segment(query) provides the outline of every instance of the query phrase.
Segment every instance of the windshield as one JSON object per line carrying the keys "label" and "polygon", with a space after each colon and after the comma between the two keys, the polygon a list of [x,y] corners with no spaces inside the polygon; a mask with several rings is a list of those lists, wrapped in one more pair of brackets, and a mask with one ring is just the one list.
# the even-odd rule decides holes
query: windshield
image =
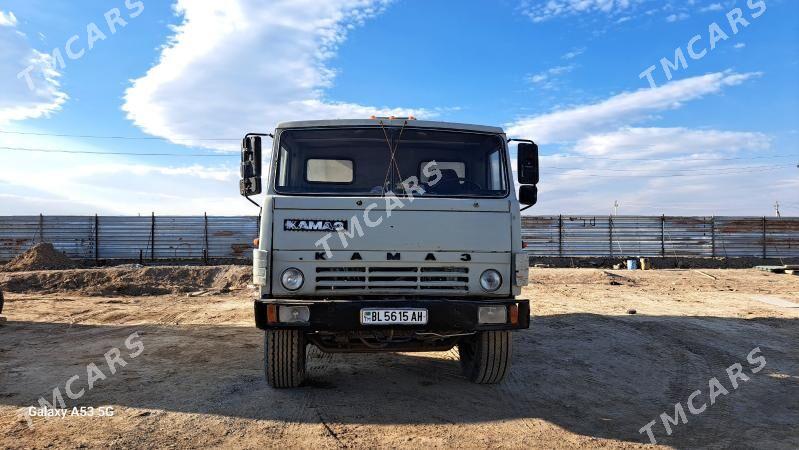
{"label": "windshield", "polygon": [[276,164],[275,190],[280,193],[291,194],[349,195],[381,196],[390,192],[402,196],[410,178],[414,176],[424,193],[413,192],[414,196],[481,197],[504,197],[508,194],[503,139],[498,135],[481,133],[393,127],[370,127],[362,128],[285,129],[279,136],[279,152]]}

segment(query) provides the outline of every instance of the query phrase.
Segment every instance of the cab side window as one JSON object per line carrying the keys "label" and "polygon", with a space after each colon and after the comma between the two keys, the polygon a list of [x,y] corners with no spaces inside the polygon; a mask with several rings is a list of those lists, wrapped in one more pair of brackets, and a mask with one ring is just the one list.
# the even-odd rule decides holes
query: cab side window
{"label": "cab side window", "polygon": [[504,179],[502,171],[501,156],[499,149],[488,154],[488,162],[487,166],[488,170],[488,185],[489,189],[497,191],[504,190]]}

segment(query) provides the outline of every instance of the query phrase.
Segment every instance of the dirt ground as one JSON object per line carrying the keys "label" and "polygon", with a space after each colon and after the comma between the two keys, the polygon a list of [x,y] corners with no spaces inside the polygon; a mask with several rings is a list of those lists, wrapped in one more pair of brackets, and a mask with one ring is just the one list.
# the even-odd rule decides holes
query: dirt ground
{"label": "dirt ground", "polygon": [[[0,274],[0,287],[6,291],[5,323],[0,326],[0,448],[273,447],[443,447],[638,448],[650,441],[640,429],[655,419],[652,431],[659,444],[676,447],[799,448],[799,309],[784,301],[799,303],[799,277],[748,270],[709,270],[605,271],[594,269],[531,269],[532,284],[523,292],[533,303],[531,329],[515,334],[513,367],[507,381],[497,386],[474,386],[461,377],[455,352],[342,355],[326,355],[310,349],[308,385],[294,390],[271,390],[262,378],[262,333],[253,326],[251,291],[241,284],[241,268],[210,269],[204,276],[185,272],[195,291],[187,296],[176,283],[152,296],[113,278],[110,291],[101,288],[103,276],[76,271]],[[113,407],[113,417],[32,418],[32,429],[19,410],[38,405],[39,396],[51,401],[54,387],[65,393],[65,383],[77,375],[71,390],[87,389],[76,401],[63,394],[68,407]],[[672,414],[678,401],[685,409],[687,424],[673,425],[668,437],[659,415]],[[748,378],[734,390],[725,369],[739,362]],[[127,364],[110,373],[103,354],[116,347]],[[767,365],[756,374],[746,356],[757,346]],[[709,380],[715,377],[728,392],[709,402]],[[87,388],[87,365],[94,363],[105,375]],[[707,404],[705,411],[692,415],[686,402],[693,391],[701,391],[693,405]],[[135,331],[144,349],[138,356],[124,341]],[[121,279],[131,283],[144,276],[120,273]],[[58,293],[57,286],[68,278],[67,291]],[[150,274],[150,278],[167,276],[168,269]]]}

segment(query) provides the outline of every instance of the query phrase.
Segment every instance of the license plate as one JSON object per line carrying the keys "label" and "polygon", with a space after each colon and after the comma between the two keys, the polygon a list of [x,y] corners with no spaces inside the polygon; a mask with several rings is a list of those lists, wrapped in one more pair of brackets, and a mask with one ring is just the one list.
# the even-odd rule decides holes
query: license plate
{"label": "license plate", "polygon": [[384,309],[370,308],[361,310],[361,325],[393,325],[397,324],[410,325],[422,325],[427,324],[428,318],[426,309]]}

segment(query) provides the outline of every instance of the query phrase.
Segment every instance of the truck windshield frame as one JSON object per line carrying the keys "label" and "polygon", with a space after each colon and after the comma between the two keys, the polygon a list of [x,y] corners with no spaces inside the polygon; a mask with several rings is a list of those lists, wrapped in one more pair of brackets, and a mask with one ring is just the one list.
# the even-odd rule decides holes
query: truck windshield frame
{"label": "truck windshield frame", "polygon": [[[391,194],[401,197],[410,195],[425,198],[503,198],[509,197],[511,182],[506,142],[502,134],[465,130],[408,126],[404,127],[350,126],[346,127],[319,127],[279,129],[276,133],[271,174],[271,188],[276,194],[293,196],[348,197],[380,197]],[[307,161],[318,160],[352,160],[353,179],[348,183],[307,180]],[[436,167],[421,164],[430,161],[465,163],[465,175],[462,179],[456,171],[443,169],[435,175]],[[401,184],[413,176],[424,190],[424,194],[412,190],[406,193]],[[396,163],[392,164],[392,148]]]}

